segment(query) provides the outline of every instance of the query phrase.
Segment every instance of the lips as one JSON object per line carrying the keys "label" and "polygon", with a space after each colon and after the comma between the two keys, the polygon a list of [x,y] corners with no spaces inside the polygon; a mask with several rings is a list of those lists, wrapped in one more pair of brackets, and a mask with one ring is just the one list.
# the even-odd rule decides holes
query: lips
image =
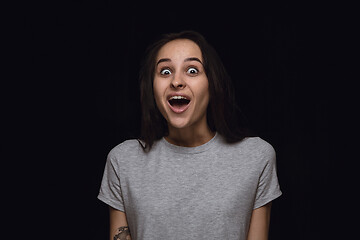
{"label": "lips", "polygon": [[172,111],[178,114],[185,112],[189,107],[190,105],[191,100],[190,97],[184,94],[176,93],[172,94],[170,94],[167,98],[168,105]]}

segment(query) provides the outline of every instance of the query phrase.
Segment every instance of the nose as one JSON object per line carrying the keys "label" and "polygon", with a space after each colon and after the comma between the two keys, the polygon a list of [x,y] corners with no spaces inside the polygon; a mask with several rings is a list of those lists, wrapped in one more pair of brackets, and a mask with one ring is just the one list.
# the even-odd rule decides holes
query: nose
{"label": "nose", "polygon": [[171,83],[171,88],[178,89],[184,89],[186,87],[186,83],[185,82],[181,77],[182,76],[175,75],[172,80]]}

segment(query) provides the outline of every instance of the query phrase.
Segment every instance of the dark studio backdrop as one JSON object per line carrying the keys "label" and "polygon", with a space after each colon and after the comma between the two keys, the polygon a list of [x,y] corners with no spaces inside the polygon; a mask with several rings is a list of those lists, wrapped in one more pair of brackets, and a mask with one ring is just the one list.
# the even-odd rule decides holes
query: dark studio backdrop
{"label": "dark studio backdrop", "polygon": [[101,181],[107,154],[114,146],[127,139],[136,137],[139,133],[140,115],[138,76],[140,61],[146,48],[159,34],[187,30],[198,30],[216,48],[233,80],[239,106],[258,135],[273,145],[277,153],[278,175],[283,195],[273,203],[270,235],[270,239],[336,239],[345,232],[340,229],[342,210],[335,206],[342,193],[341,186],[334,177],[336,170],[332,138],[334,130],[331,125],[330,104],[332,100],[332,80],[336,74],[336,63],[332,60],[337,51],[334,47],[337,38],[336,29],[336,8],[332,6],[298,4],[294,3],[280,4],[241,3],[237,5],[215,3],[198,4],[190,2],[170,5],[158,5],[112,1],[73,1],[68,3],[35,6],[29,3],[23,7],[22,19],[28,41],[22,46],[25,53],[26,71],[34,78],[30,86],[35,89],[31,104],[37,106],[32,112],[34,117],[30,132],[42,139],[30,150],[43,159],[27,165],[37,169],[40,174],[33,175],[37,187],[28,193],[34,195],[32,214],[39,215],[43,220],[41,225],[35,228],[42,235],[50,231],[55,238],[75,239],[82,237],[89,239],[108,239],[108,210],[106,205],[96,199]]}

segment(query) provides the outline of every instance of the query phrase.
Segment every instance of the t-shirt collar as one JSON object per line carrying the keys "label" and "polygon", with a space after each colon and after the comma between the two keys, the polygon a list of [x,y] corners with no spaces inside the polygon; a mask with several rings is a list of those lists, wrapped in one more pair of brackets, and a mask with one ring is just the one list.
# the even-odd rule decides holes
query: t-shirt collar
{"label": "t-shirt collar", "polygon": [[211,139],[207,142],[199,146],[193,147],[186,147],[175,145],[169,142],[163,137],[161,140],[162,143],[168,148],[172,151],[177,153],[186,154],[194,154],[203,152],[211,148],[215,143],[218,137],[218,133],[216,132],[213,138]]}

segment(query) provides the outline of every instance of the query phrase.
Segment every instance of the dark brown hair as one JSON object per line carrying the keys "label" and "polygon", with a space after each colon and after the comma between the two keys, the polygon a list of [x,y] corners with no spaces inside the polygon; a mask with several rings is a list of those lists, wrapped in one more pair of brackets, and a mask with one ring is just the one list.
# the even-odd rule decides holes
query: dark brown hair
{"label": "dark brown hair", "polygon": [[202,53],[204,70],[209,82],[209,94],[210,98],[207,110],[207,119],[210,129],[223,136],[228,143],[240,141],[247,136],[252,136],[244,125],[243,118],[239,109],[236,103],[231,79],[223,65],[221,60],[214,49],[205,39],[202,35],[194,31],[184,31],[179,33],[172,33],[163,35],[160,39],[148,47],[144,58],[142,64],[139,77],[140,83],[141,107],[142,111],[141,130],[141,134],[140,143],[145,151],[149,151],[153,145],[154,141],[168,135],[168,129],[167,122],[158,109],[155,102],[153,91],[153,82],[155,71],[156,59],[159,49],[170,41],[178,39],[188,39],[196,43],[199,47]]}

